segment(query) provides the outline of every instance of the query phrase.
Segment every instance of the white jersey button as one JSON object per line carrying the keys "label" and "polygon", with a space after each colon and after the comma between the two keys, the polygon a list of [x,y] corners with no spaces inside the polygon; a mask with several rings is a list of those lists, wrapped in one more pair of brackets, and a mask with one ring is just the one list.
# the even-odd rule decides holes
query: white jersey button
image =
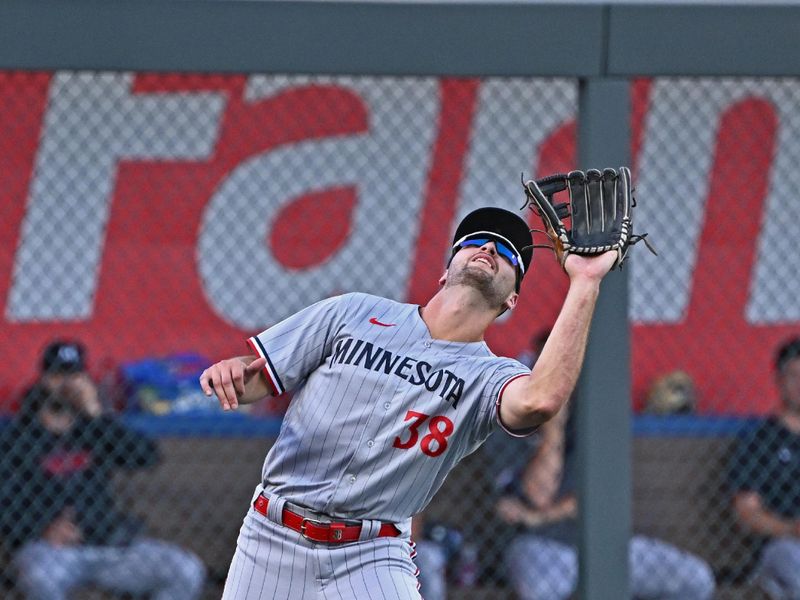
{"label": "white jersey button", "polygon": [[387,402],[385,403],[384,404],[384,408],[388,410],[390,408],[390,404],[391,403]]}
{"label": "white jersey button", "polygon": [[356,481],[356,477],[355,475],[351,475],[349,478],[350,482],[353,483]]}
{"label": "white jersey button", "polygon": [[432,342],[425,341],[424,344],[425,348],[430,348],[432,344],[430,343]]}
{"label": "white jersey button", "polygon": [[369,447],[373,447],[374,446],[374,442],[373,440],[369,440],[367,443],[368,448]]}

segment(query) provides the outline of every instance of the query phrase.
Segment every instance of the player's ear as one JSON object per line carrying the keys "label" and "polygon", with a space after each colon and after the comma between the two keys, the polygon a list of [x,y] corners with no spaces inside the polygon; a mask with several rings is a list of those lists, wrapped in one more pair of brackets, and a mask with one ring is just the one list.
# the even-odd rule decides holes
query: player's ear
{"label": "player's ear", "polygon": [[513,310],[515,307],[519,298],[519,294],[515,292],[512,292],[504,304],[507,310]]}
{"label": "player's ear", "polygon": [[444,286],[446,282],[448,271],[449,270],[445,270],[440,278],[438,282],[440,286]]}

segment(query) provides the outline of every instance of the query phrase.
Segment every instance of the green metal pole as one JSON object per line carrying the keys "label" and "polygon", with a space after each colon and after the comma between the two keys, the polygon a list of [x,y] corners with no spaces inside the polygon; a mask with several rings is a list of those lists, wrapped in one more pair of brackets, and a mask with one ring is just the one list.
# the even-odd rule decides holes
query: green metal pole
{"label": "green metal pole", "polygon": [[[627,281],[630,266],[626,264],[626,270],[614,270],[604,279],[590,334],[585,363],[578,383],[576,420],[577,442],[578,498],[580,510],[579,575],[579,597],[583,600],[623,600],[629,597],[628,543],[631,529],[630,352]],[[578,140],[580,169],[630,166],[630,82],[626,80],[587,79],[580,82]]]}

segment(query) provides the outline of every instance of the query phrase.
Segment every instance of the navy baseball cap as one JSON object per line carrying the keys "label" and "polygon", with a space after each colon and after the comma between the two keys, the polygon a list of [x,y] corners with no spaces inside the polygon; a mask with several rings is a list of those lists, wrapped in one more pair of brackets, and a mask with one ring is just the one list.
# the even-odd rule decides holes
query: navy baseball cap
{"label": "navy baseball cap", "polygon": [[530,228],[524,219],[511,211],[495,207],[484,207],[469,213],[459,224],[454,235],[452,247],[453,255],[459,248],[459,244],[470,236],[486,233],[497,238],[511,248],[519,260],[519,282],[529,268],[533,253],[533,242]]}
{"label": "navy baseball cap", "polygon": [[81,343],[76,342],[59,340],[53,342],[46,347],[42,356],[42,371],[48,373],[77,373],[85,370],[85,350]]}

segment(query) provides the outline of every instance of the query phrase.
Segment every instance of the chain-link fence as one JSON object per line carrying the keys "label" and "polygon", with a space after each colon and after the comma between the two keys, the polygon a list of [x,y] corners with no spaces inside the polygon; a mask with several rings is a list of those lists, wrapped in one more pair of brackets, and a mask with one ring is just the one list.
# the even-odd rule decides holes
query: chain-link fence
{"label": "chain-link fence", "polygon": [[[48,545],[94,544],[135,552],[111,578],[133,590],[167,584],[219,598],[240,525],[290,396],[268,399],[236,414],[225,414],[197,388],[197,376],[213,360],[246,353],[245,339],[313,302],[342,292],[363,291],[421,305],[437,290],[455,224],[472,209],[489,204],[517,211],[523,200],[519,174],[540,176],[575,167],[578,84],[574,79],[196,75],[66,71],[0,73],[0,259],[6,351],[0,374],[5,421],[2,453],[3,597],[17,597],[26,586],[83,584],[92,566],[52,558]],[[707,597],[715,579],[721,597],[759,598],[751,580],[761,539],[745,529],[746,503],[759,488],[746,451],[734,456],[736,435],[781,409],[772,360],[779,344],[800,331],[800,259],[793,245],[800,238],[795,158],[800,158],[800,82],[792,79],[651,79],[631,81],[631,126],[637,229],[648,232],[659,256],[634,249],[630,267],[634,428],[634,538],[631,544],[632,591],[644,597],[660,584],[678,598]],[[459,465],[417,524],[424,594],[436,599],[434,574],[441,573],[450,598],[567,598],[575,591],[577,528],[571,426],[566,419],[523,441],[494,434],[485,447]],[[517,308],[493,324],[486,340],[495,352],[531,363],[559,309],[568,282],[548,251],[537,251]],[[795,449],[771,444],[763,455],[788,464]],[[58,372],[41,378],[45,354]]]}

